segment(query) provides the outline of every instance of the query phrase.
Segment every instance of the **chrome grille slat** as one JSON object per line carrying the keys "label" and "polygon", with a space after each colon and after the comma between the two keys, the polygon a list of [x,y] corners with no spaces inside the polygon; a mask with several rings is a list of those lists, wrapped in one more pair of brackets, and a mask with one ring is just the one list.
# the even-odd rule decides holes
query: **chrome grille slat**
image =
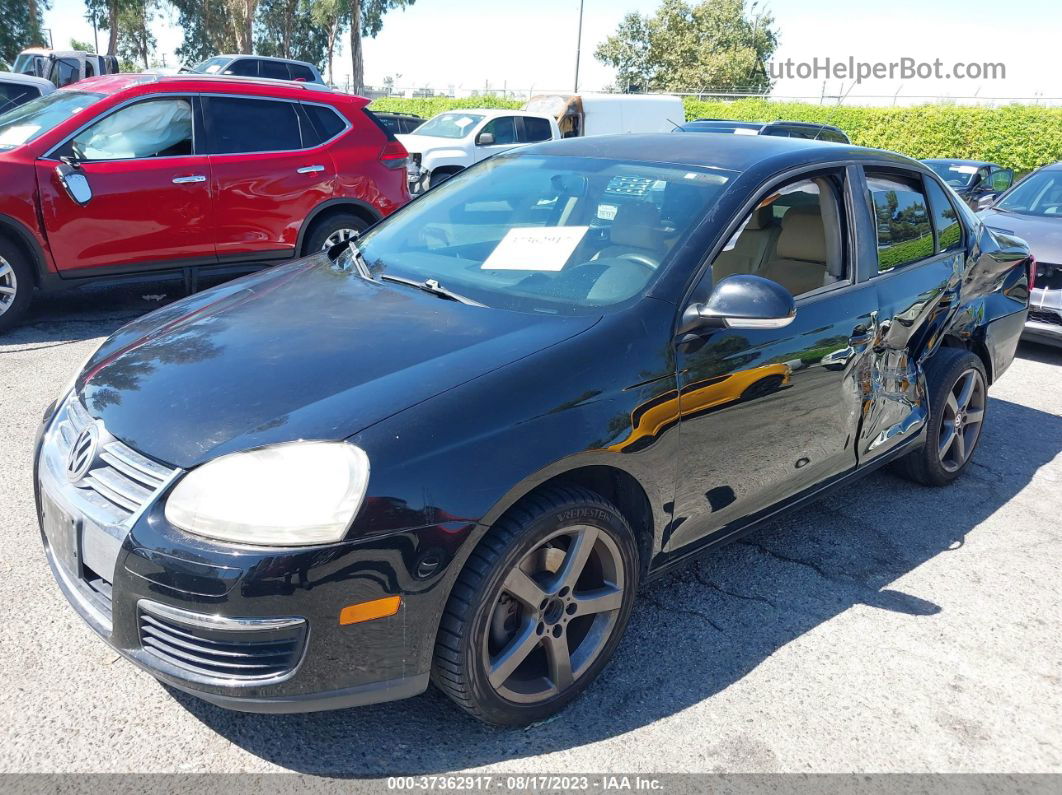
{"label": "chrome grille slat", "polygon": [[100,459],[116,471],[136,483],[152,491],[160,486],[164,479],[158,479],[138,469],[121,456],[114,452],[114,443],[106,446],[103,452],[99,454]]}
{"label": "chrome grille slat", "polygon": [[106,454],[112,457],[122,464],[119,468],[125,467],[132,476],[158,485],[172,474],[172,470],[146,458],[120,442],[114,441],[105,446]]}
{"label": "chrome grille slat", "polygon": [[306,628],[305,619],[230,619],[192,612],[147,600],[140,600],[137,612],[139,638],[142,651],[158,660],[158,664],[179,669],[181,675],[195,680],[221,683],[253,685],[267,680],[273,681],[290,676],[297,666],[305,644]]}
{"label": "chrome grille slat", "polygon": [[141,502],[127,496],[120,490],[113,488],[110,484],[106,469],[94,469],[81,482],[86,486],[116,505],[123,508],[131,514],[140,508]]}

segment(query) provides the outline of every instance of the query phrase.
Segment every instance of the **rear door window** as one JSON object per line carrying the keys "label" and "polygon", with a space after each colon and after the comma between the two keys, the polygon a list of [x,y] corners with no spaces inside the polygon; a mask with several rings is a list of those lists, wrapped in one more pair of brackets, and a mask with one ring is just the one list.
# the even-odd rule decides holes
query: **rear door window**
{"label": "rear door window", "polygon": [[888,173],[870,173],[866,174],[871,204],[877,230],[878,272],[885,272],[917,262],[934,255],[934,239],[927,201],[920,177],[901,177]]}
{"label": "rear door window", "polygon": [[552,139],[552,132],[550,123],[547,119],[532,117],[523,117],[523,136],[522,141],[530,143],[548,140]]}
{"label": "rear door window", "polygon": [[300,118],[294,104],[286,101],[213,96],[205,99],[205,116],[211,154],[230,154],[260,152],[293,151],[303,148]]}
{"label": "rear door window", "polygon": [[265,78],[288,80],[290,79],[290,73],[287,63],[264,60],[259,62],[259,76]]}

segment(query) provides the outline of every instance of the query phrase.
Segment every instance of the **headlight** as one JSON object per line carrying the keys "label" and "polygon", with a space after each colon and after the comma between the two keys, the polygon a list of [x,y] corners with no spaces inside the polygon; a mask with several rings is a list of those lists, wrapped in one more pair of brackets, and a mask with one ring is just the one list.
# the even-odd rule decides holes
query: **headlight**
{"label": "headlight", "polygon": [[180,481],[167,500],[165,514],[171,524],[190,533],[228,542],[265,545],[307,545],[336,542],[341,539],[364,497],[369,476],[369,460],[360,448],[344,442],[295,442],[221,457],[190,472]]}

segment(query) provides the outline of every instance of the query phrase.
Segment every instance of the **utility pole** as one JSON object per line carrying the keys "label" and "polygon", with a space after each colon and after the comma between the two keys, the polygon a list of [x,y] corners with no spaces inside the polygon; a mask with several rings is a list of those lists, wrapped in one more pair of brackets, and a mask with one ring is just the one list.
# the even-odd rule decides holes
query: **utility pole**
{"label": "utility pole", "polygon": [[577,46],[575,68],[574,93],[578,94],[579,88],[579,73],[581,49],[581,37],[583,17],[584,0],[580,0],[580,5],[577,40]]}

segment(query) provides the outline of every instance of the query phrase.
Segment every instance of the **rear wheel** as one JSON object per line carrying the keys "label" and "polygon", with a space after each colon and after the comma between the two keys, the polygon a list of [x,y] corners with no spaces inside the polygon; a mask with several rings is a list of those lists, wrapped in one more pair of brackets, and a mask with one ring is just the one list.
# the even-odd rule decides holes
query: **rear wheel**
{"label": "rear wheel", "polygon": [[326,251],[335,245],[355,239],[363,231],[368,227],[368,223],[361,217],[351,212],[337,212],[329,215],[315,223],[304,244],[304,255],[310,255],[320,251]]}
{"label": "rear wheel", "polygon": [[0,238],[0,333],[16,325],[26,313],[32,300],[33,282],[31,268],[22,250],[8,240]]}
{"label": "rear wheel", "polygon": [[956,479],[969,463],[980,439],[987,408],[987,379],[983,363],[978,356],[965,350],[946,348],[937,352],[931,361],[926,374],[929,391],[930,415],[925,446],[900,460],[896,466],[900,474],[925,485],[938,486],[945,485]]}
{"label": "rear wheel", "polygon": [[432,675],[434,683],[467,712],[493,725],[519,726],[539,721],[561,710],[592,681],[609,660],[625,629],[638,581],[638,552],[633,532],[617,509],[593,493],[579,488],[556,487],[528,498],[496,525],[476,548],[454,587],[439,630]]}

